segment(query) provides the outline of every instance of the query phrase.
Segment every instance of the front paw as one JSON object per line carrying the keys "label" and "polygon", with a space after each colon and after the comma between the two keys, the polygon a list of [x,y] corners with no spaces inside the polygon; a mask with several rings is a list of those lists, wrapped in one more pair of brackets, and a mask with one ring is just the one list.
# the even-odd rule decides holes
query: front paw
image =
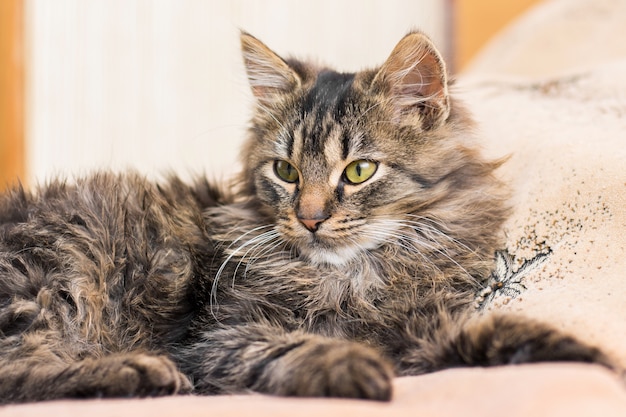
{"label": "front paw", "polygon": [[494,315],[460,321],[451,325],[441,327],[432,335],[430,340],[423,340],[418,349],[413,350],[403,357],[399,367],[403,375],[412,375],[460,366],[494,366],[514,364],[545,362],[574,362],[593,363],[613,368],[612,360],[596,347],[587,344],[544,323],[520,316],[501,314]]}
{"label": "front paw", "polygon": [[545,362],[573,362],[594,363],[612,367],[610,359],[599,348],[587,344],[570,335],[542,322],[514,315],[494,315],[481,321],[476,321],[462,331],[460,345],[466,347],[465,357],[471,358],[480,364],[494,365]]}
{"label": "front paw", "polygon": [[87,360],[79,365],[78,374],[81,376],[74,396],[83,397],[135,397],[156,396],[189,393],[193,387],[187,378],[179,372],[173,362],[164,356],[138,353],[129,353],[108,356],[93,360]]}
{"label": "front paw", "polygon": [[376,351],[363,345],[345,341],[311,340],[288,352],[278,359],[267,365],[261,378],[257,381],[260,385],[254,389],[274,394],[290,396],[355,398],[385,401],[391,400],[393,371],[391,365]]}

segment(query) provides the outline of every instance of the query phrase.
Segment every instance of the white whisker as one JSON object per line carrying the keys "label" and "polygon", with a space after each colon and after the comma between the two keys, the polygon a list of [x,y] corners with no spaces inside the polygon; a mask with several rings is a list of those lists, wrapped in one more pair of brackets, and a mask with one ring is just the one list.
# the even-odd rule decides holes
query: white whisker
{"label": "white whisker", "polygon": [[[219,268],[214,278],[211,289],[210,300],[211,314],[217,319],[214,309],[218,307],[217,298],[218,287],[220,279],[227,265],[237,257],[238,261],[233,272],[232,279],[232,285],[234,286],[239,269],[242,263],[246,262],[248,264],[244,272],[244,276],[248,269],[250,263],[256,261],[260,257],[273,252],[273,250],[281,244],[281,237],[273,225],[263,225],[252,229],[244,233],[230,243],[228,247],[223,251],[228,255]],[[251,237],[250,235],[268,228],[272,229]],[[269,242],[279,241],[268,248],[267,246]],[[260,249],[263,255],[259,254]],[[236,248],[236,244],[241,242]],[[247,236],[251,238],[246,240]]]}
{"label": "white whisker", "polygon": [[[267,239],[263,242],[257,245],[256,244],[256,249],[261,249],[261,252],[254,252],[248,259],[246,263],[246,267],[241,277],[247,276],[250,266],[254,264],[257,260],[267,256],[268,254],[272,253],[276,253],[275,249],[282,245],[284,246],[285,242],[282,240],[278,234]],[[282,251],[277,252],[282,254]],[[240,263],[244,260],[242,256],[242,260]]]}
{"label": "white whisker", "polygon": [[439,270],[439,268],[434,264],[432,259],[420,250],[414,238],[404,233],[391,231],[389,227],[380,227],[379,229],[371,228],[366,233],[382,243],[390,245],[398,246],[405,250],[419,255],[423,260]]}
{"label": "white whisker", "polygon": [[[450,253],[450,247],[441,243],[442,239],[453,244],[459,248],[470,250],[467,246],[443,232],[442,230],[425,222],[431,220],[424,217],[422,221],[407,220],[399,219],[378,219],[375,223],[368,226],[369,230],[377,230],[380,234],[388,236],[387,242],[392,239],[396,245],[408,250],[412,250],[428,263],[439,270],[431,257],[424,253],[423,250],[442,256],[459,268],[463,273],[470,277],[471,275]],[[410,235],[402,230],[407,228],[413,232]],[[438,224],[435,220],[432,223]]]}
{"label": "white whisker", "polygon": [[[238,263],[233,272],[232,281],[234,286],[235,280],[240,266],[247,257],[248,259],[248,265],[256,259],[257,259],[261,256],[257,256],[257,251],[262,248],[264,253],[268,252],[264,247],[266,244],[278,238],[278,234],[273,230],[272,231],[266,232],[252,239],[249,243],[255,242],[250,248],[249,247],[246,251],[240,258]],[[246,268],[242,276],[245,276],[248,269],[247,265]],[[247,255],[251,254],[251,256]]]}
{"label": "white whisker", "polygon": [[359,122],[361,118],[362,118],[368,114],[369,112],[382,104],[384,104],[383,103],[379,101],[369,107],[359,115],[359,117],[355,120],[353,124],[355,124]]}

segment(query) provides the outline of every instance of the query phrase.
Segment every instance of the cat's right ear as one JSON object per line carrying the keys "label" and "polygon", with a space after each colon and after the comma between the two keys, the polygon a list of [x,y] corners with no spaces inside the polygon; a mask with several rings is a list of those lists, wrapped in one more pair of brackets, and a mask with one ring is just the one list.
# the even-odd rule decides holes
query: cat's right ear
{"label": "cat's right ear", "polygon": [[256,99],[263,105],[271,105],[278,100],[280,96],[290,92],[300,86],[301,82],[299,77],[285,61],[260,41],[246,32],[241,32],[241,45],[244,63],[252,92]]}

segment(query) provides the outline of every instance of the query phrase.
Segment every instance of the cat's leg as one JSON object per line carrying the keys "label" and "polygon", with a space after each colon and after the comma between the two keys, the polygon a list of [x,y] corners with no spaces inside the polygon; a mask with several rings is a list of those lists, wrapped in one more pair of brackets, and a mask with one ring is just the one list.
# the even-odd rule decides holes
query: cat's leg
{"label": "cat's leg", "polygon": [[446,319],[429,335],[414,336],[411,345],[397,359],[397,367],[400,375],[415,375],[453,367],[472,366],[491,366],[543,362],[573,362],[594,363],[613,368],[611,361],[600,349],[589,345],[544,323],[514,315],[495,314],[488,316],[470,319],[457,318],[456,320]]}
{"label": "cat's leg", "polygon": [[391,396],[392,367],[376,350],[358,343],[299,332],[287,332],[271,326],[257,325],[244,325],[205,333],[195,342],[180,349],[177,356],[181,363],[181,368],[193,378],[195,389],[198,393],[239,393],[252,391],[276,395],[312,397],[331,397],[360,398],[387,401]]}
{"label": "cat's leg", "polygon": [[66,398],[119,397],[135,397],[156,396],[189,392],[192,386],[186,377],[179,372],[173,362],[164,356],[139,353],[126,353],[114,354],[96,358],[88,358],[68,364],[57,357],[46,355],[39,355],[35,354],[14,360],[0,359],[0,403],[28,402]]}

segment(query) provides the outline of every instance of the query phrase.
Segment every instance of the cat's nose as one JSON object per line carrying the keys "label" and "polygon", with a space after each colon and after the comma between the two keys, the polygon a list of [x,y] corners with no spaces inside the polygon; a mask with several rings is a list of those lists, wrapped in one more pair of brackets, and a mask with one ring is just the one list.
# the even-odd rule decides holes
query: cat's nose
{"label": "cat's nose", "polygon": [[328,218],[318,218],[310,219],[298,218],[299,221],[310,231],[314,233],[319,229],[319,226]]}
{"label": "cat's nose", "polygon": [[295,209],[295,213],[296,217],[305,228],[314,233],[319,229],[320,225],[330,217],[328,198],[328,192],[319,186],[308,184],[303,184]]}

